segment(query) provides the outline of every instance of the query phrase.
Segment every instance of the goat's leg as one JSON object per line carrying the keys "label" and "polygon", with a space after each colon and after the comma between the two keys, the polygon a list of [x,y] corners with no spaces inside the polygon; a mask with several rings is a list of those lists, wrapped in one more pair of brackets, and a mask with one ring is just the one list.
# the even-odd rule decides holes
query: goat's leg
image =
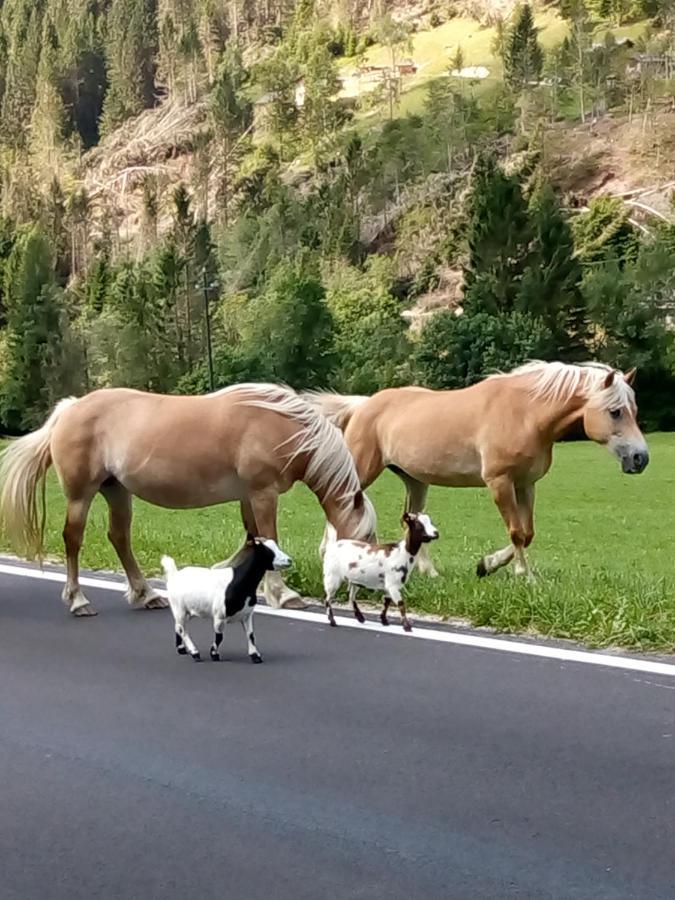
{"label": "goat's leg", "polygon": [[407,616],[406,606],[399,588],[394,585],[388,585],[388,592],[391,596],[392,600],[397,604],[401,617],[403,630],[407,632],[412,631],[412,626],[410,621]]}
{"label": "goat's leg", "polygon": [[[199,651],[189,635],[186,626],[187,615],[183,615],[175,619],[176,644],[178,653],[181,653],[181,647],[187,651],[196,662],[201,660]],[[181,644],[177,643],[180,637]]]}
{"label": "goat's leg", "polygon": [[388,610],[392,602],[391,597],[385,594],[383,601],[383,608],[380,617],[381,624],[388,627],[389,623],[387,615]]}
{"label": "goat's leg", "polygon": [[221,617],[222,618],[214,618],[214,641],[210,649],[210,657],[212,661],[220,661],[219,647],[223,640],[223,636],[225,628],[225,619]]}
{"label": "goat's leg", "polygon": [[329,625],[335,627],[337,624],[333,613],[332,602],[342,582],[329,574],[324,577],[325,606]]}
{"label": "goat's leg", "polygon": [[361,623],[365,623],[365,618],[356,601],[356,598],[358,590],[358,586],[354,584],[350,584],[349,589],[349,599],[356,619]]}
{"label": "goat's leg", "polygon": [[247,637],[248,645],[248,651],[249,657],[252,663],[263,663],[263,658],[258,651],[255,643],[253,627],[253,611],[251,610],[250,614],[245,617],[242,623]]}

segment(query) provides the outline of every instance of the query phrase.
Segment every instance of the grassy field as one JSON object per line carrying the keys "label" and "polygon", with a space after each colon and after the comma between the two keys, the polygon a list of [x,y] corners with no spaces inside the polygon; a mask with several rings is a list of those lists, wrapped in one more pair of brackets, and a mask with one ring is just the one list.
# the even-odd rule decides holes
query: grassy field
{"label": "grassy field", "polygon": [[[539,485],[537,503],[537,533],[530,557],[538,577],[532,586],[516,579],[508,569],[480,581],[473,572],[479,556],[506,543],[502,522],[486,491],[431,489],[429,510],[441,533],[441,540],[431,547],[442,576],[433,581],[416,573],[407,588],[411,608],[447,617],[465,617],[475,624],[512,632],[527,631],[578,639],[595,646],[618,645],[648,649],[675,650],[675,584],[673,561],[675,490],[675,435],[650,435],[651,464],[642,476],[623,476],[616,461],[598,446],[586,442],[557,446],[553,470]],[[226,557],[239,543],[241,535],[237,505],[194,511],[167,511],[136,503],[135,548],[146,572],[158,573],[160,555],[168,551],[181,564],[208,564]],[[306,595],[319,597],[321,581],[317,549],[323,528],[322,509],[303,485],[282,498],[280,529],[282,547],[293,555],[296,564],[289,581]],[[82,559],[83,566],[96,569],[119,569],[118,562],[106,539],[106,508],[98,498],[90,516]],[[379,513],[379,539],[398,538],[402,488],[395,477],[386,473],[369,491]],[[64,504],[54,478],[49,478],[47,550],[50,558],[62,559],[61,533]]]}

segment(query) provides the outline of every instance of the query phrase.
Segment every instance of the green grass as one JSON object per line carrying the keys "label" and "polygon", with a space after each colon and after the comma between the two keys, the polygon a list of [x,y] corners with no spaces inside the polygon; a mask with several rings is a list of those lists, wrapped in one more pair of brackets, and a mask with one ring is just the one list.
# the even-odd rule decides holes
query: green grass
{"label": "green grass", "polygon": [[[433,581],[416,573],[407,588],[411,608],[447,617],[461,616],[476,624],[510,632],[527,631],[577,639],[596,646],[615,645],[646,649],[675,650],[675,580],[673,576],[673,511],[675,507],[675,435],[650,435],[652,463],[642,476],[623,476],[615,459],[590,442],[557,446],[552,472],[539,484],[537,502],[537,535],[529,556],[538,576],[533,586],[516,579],[508,569],[480,581],[473,575],[478,557],[506,543],[504,528],[486,490],[431,489],[429,509],[442,537],[431,549],[442,576]],[[209,564],[225,557],[238,545],[242,535],[236,504],[196,511],[168,511],[137,502],[134,528],[136,553],[147,573],[157,573],[161,554],[168,552],[181,564]],[[296,566],[288,580],[306,595],[320,596],[320,566],[317,552],[323,526],[322,509],[303,485],[281,498],[280,545],[294,556]],[[380,539],[396,539],[401,533],[399,521],[403,493],[399,481],[387,472],[369,491],[378,511]],[[106,509],[100,497],[92,508],[81,563],[93,569],[119,569],[116,558],[106,539]],[[54,478],[49,478],[47,551],[51,558],[62,559],[61,533],[64,503]]]}

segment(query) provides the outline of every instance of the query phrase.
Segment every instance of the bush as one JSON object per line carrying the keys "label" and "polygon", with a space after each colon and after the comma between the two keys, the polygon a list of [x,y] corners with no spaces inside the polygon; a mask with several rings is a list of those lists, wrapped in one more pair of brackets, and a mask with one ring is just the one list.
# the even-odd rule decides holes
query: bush
{"label": "bush", "polygon": [[529,359],[550,357],[553,337],[541,320],[526,313],[516,312],[493,315],[486,313],[456,315],[445,311],[431,317],[422,331],[414,356],[415,375],[420,382],[432,388],[445,389],[465,387],[498,370],[509,370]]}

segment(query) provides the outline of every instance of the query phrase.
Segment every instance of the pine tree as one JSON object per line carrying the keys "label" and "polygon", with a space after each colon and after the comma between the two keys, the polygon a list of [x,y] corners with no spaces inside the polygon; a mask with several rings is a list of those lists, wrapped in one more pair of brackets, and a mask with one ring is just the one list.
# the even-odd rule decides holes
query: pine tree
{"label": "pine tree", "polygon": [[209,113],[217,148],[217,168],[219,172],[219,183],[217,189],[218,201],[224,224],[228,225],[232,175],[238,161],[242,135],[249,129],[252,119],[252,107],[244,93],[244,88],[248,80],[248,73],[243,65],[241,53],[237,47],[233,47],[224,54],[215,79],[209,102]]}
{"label": "pine tree", "polygon": [[512,29],[506,41],[504,57],[504,68],[505,78],[508,84],[515,93],[520,93],[527,90],[540,79],[543,65],[543,54],[537,39],[538,30],[536,29],[531,6],[526,2],[519,9]]}
{"label": "pine tree", "polygon": [[569,356],[577,351],[582,355],[585,333],[585,314],[580,288],[583,273],[576,255],[572,232],[550,184],[542,182],[533,193],[530,202],[530,210],[533,226],[533,239],[531,247],[531,260],[523,276],[518,306],[523,311],[538,317],[544,322],[556,340],[559,357]]}
{"label": "pine tree", "polygon": [[156,17],[156,0],[113,0],[107,25],[106,54],[109,82],[109,88],[104,102],[103,119],[103,130],[108,132],[131,116],[135,115],[154,104],[154,84],[155,58],[157,50]]}
{"label": "pine tree", "polygon": [[56,174],[58,167],[58,154],[63,140],[65,121],[65,110],[60,90],[57,66],[57,58],[59,49],[57,32],[51,18],[48,14],[43,21],[41,52],[37,74],[35,102],[30,123],[30,150],[36,162],[36,170],[51,180]]}
{"label": "pine tree", "polygon": [[15,432],[35,425],[46,411],[45,394],[49,379],[53,374],[46,362],[54,356],[54,347],[60,340],[59,295],[53,280],[53,261],[48,241],[37,226],[19,236],[5,265],[5,289],[8,329],[7,366],[0,399],[0,414],[6,426]]}
{"label": "pine tree", "polygon": [[15,5],[7,36],[7,68],[5,76],[5,88],[0,111],[0,133],[2,141],[15,148],[23,147],[27,140],[29,123],[35,100],[35,91],[40,54],[40,44],[42,25],[42,8],[31,0],[20,0]]}
{"label": "pine tree", "polygon": [[529,260],[529,244],[531,237],[531,228],[527,206],[517,179],[503,173],[491,155],[483,154],[477,159],[472,176],[470,195],[467,204],[468,259],[464,272],[464,306],[467,311],[507,312],[515,309],[520,289],[520,280]]}

